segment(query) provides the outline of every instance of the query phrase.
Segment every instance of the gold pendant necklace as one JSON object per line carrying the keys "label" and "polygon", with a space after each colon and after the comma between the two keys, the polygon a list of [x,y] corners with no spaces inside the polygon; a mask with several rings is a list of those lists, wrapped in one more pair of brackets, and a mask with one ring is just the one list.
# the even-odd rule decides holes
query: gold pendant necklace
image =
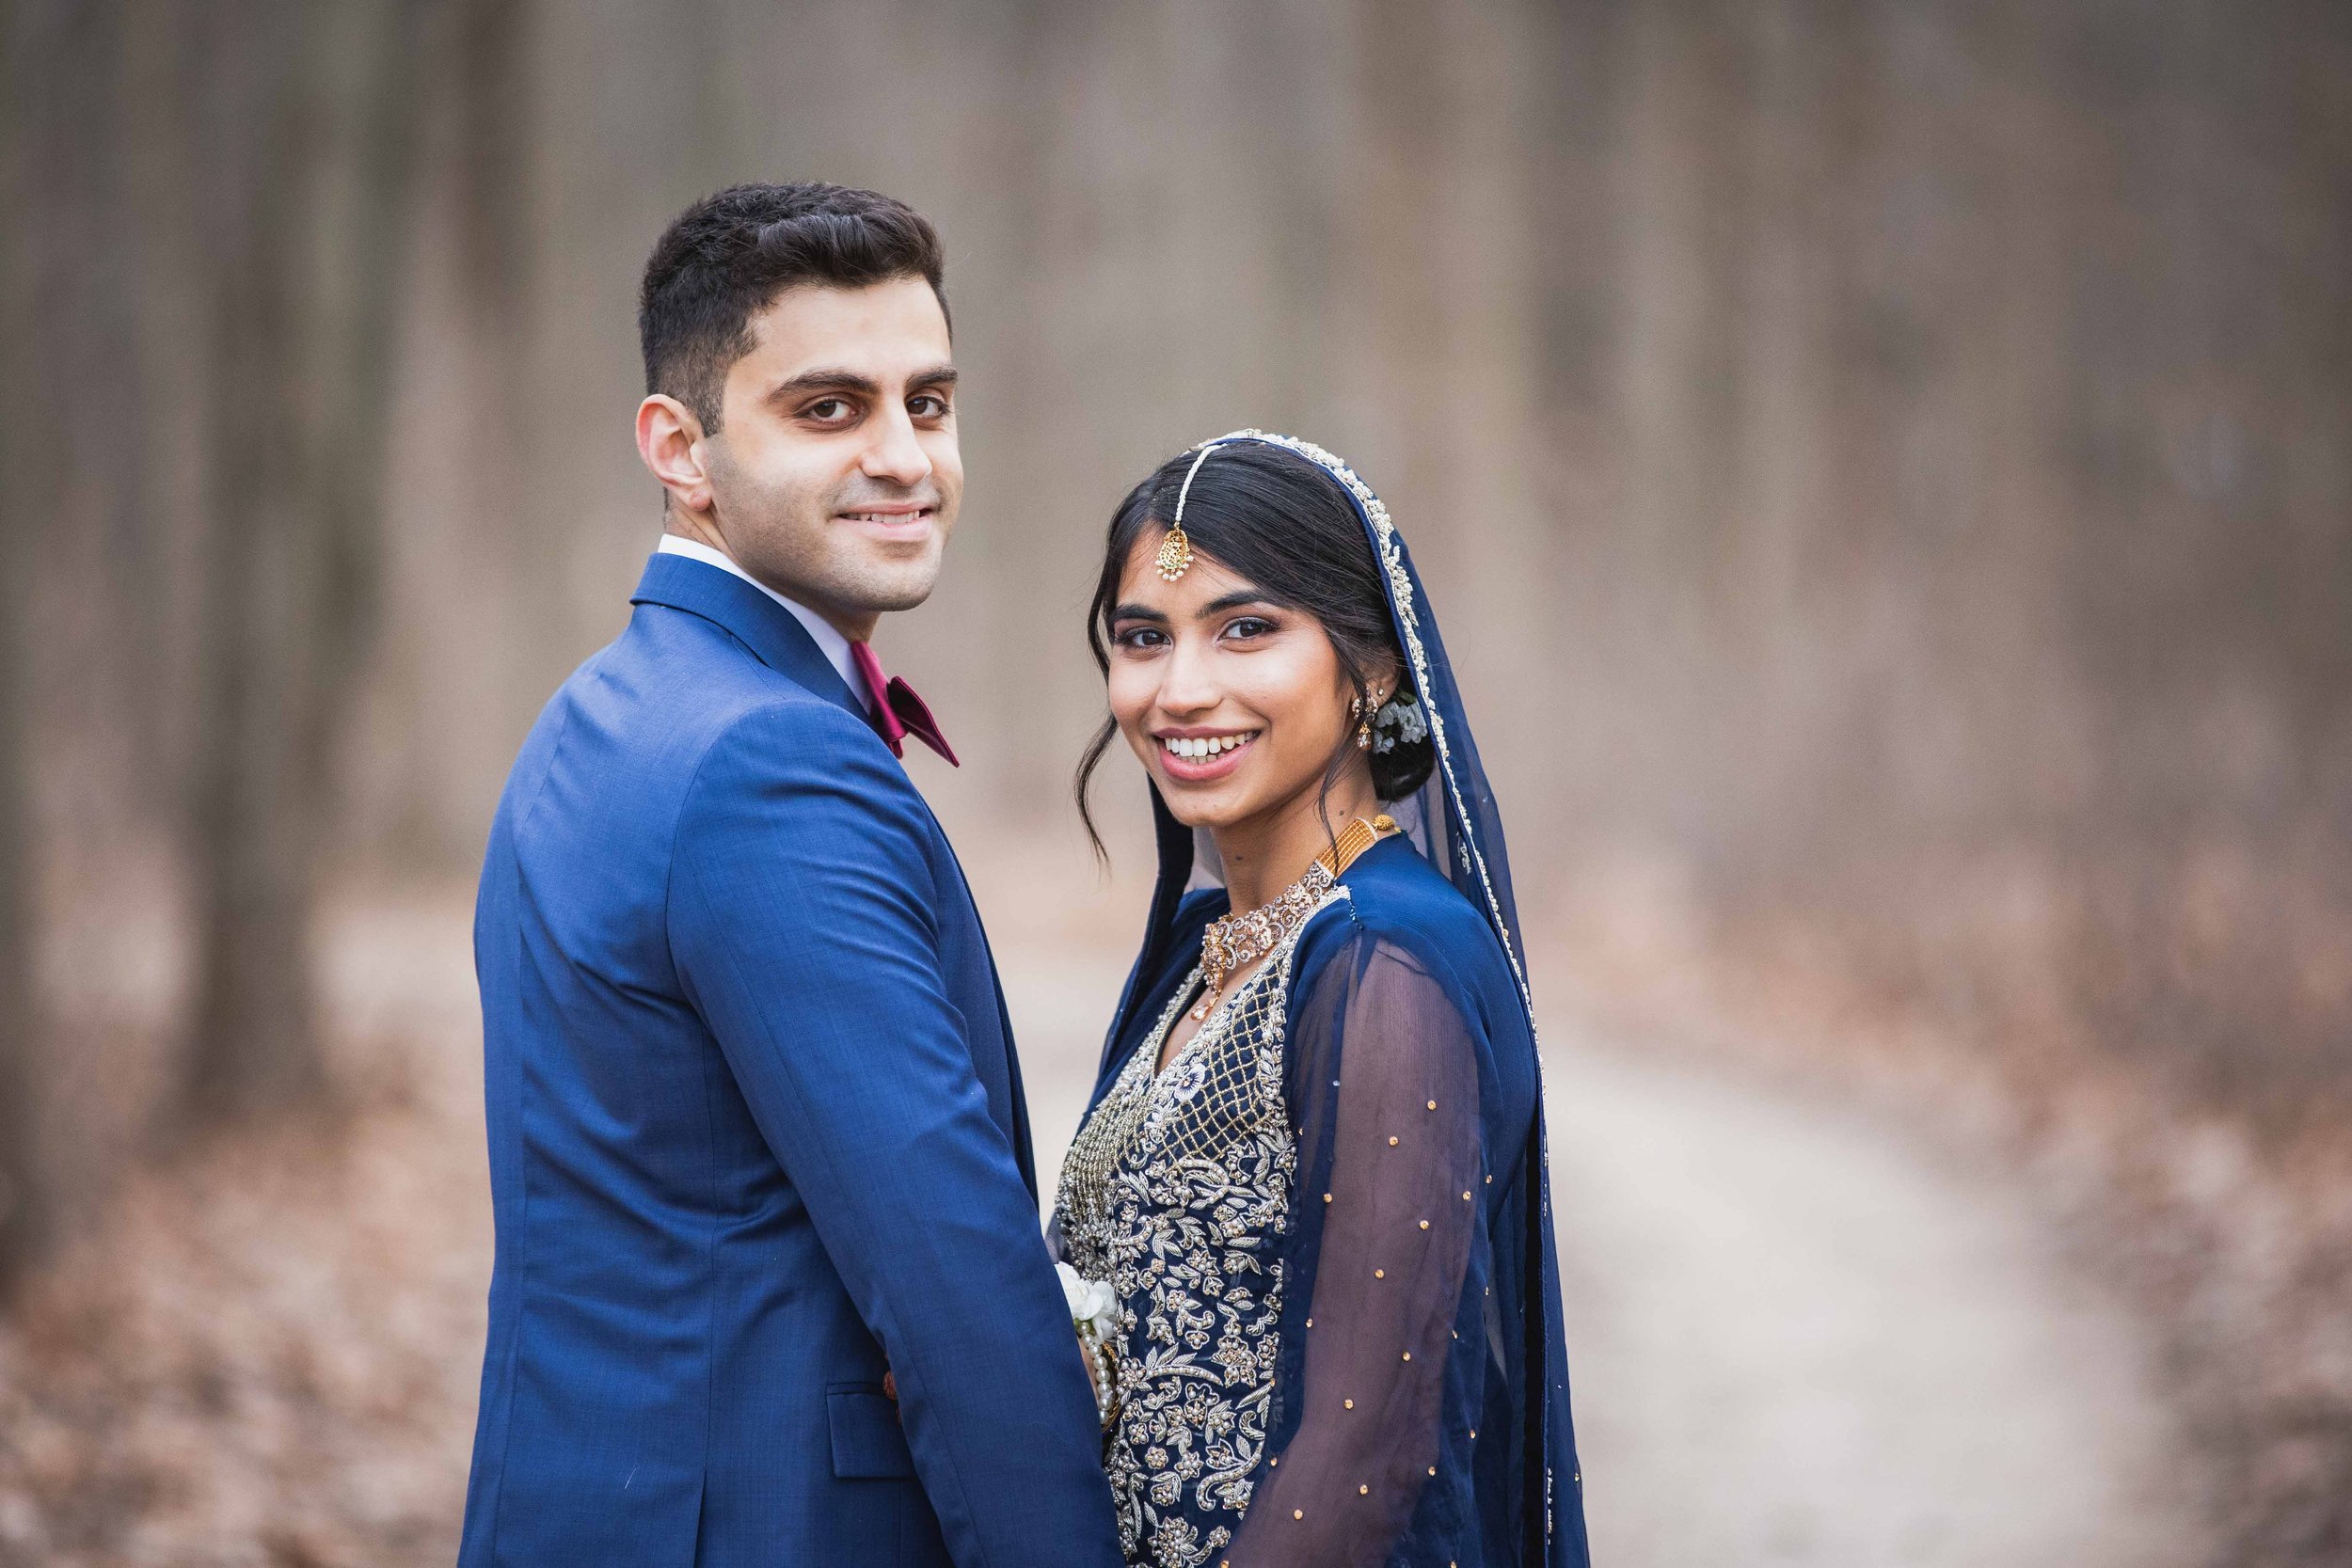
{"label": "gold pendant necklace", "polygon": [[1213,921],[1203,932],[1200,966],[1204,991],[1190,1015],[1196,1023],[1205,1020],[1215,1008],[1227,979],[1236,971],[1266,956],[1305,923],[1353,861],[1378,840],[1398,831],[1394,820],[1383,813],[1368,821],[1358,817],[1337,834],[1332,847],[1318,854],[1301,878],[1270,901],[1250,911]]}

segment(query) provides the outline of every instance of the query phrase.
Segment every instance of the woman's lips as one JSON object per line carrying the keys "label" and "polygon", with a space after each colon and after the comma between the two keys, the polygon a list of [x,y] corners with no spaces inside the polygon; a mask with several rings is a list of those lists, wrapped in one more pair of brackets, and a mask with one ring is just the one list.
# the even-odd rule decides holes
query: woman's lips
{"label": "woman's lips", "polygon": [[[1213,736],[1155,737],[1160,764],[1170,779],[1185,783],[1207,783],[1225,777],[1237,768],[1262,732],[1253,731]],[[1187,755],[1170,748],[1171,739],[1184,746],[1187,751],[1199,751],[1207,746],[1206,754]]]}

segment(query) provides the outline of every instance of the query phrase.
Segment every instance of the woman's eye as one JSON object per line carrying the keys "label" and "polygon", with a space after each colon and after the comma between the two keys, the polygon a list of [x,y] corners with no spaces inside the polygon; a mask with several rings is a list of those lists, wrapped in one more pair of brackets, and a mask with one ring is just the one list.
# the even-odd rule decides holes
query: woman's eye
{"label": "woman's eye", "polygon": [[1247,640],[1265,636],[1276,629],[1272,621],[1257,616],[1242,616],[1228,624],[1225,635],[1231,639]]}
{"label": "woman's eye", "polygon": [[1140,650],[1163,646],[1167,641],[1166,634],[1157,627],[1136,626],[1124,629],[1115,634],[1114,641],[1119,647]]}

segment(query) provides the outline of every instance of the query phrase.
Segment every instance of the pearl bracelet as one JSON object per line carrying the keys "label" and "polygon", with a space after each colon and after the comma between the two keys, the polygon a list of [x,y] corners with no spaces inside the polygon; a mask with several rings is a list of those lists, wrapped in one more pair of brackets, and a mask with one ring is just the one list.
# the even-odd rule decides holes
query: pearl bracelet
{"label": "pearl bracelet", "polygon": [[1116,1384],[1116,1359],[1109,1346],[1089,1326],[1081,1327],[1079,1334],[1081,1344],[1094,1371],[1093,1384],[1101,1427],[1106,1433],[1113,1426],[1118,1405]]}

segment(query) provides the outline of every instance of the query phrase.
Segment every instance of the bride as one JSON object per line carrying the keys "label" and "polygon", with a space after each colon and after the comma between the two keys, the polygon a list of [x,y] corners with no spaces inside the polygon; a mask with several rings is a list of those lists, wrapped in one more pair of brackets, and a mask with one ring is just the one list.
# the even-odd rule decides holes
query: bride
{"label": "bride", "polygon": [[1080,768],[1079,795],[1111,741],[1123,736],[1150,775],[1161,865],[1145,940],[1110,1029],[1093,1101],[1063,1167],[1054,1229],[1105,1424],[1105,1458],[1129,1563],[1162,1568],[1283,1564],[1582,1565],[1586,1550],[1547,1192],[1537,1063],[1502,831],[1426,596],[1384,506],[1346,466],[1312,444],[1244,430],[1174,458],[1132,491],[1114,515],[1089,629],[1112,714]]}

